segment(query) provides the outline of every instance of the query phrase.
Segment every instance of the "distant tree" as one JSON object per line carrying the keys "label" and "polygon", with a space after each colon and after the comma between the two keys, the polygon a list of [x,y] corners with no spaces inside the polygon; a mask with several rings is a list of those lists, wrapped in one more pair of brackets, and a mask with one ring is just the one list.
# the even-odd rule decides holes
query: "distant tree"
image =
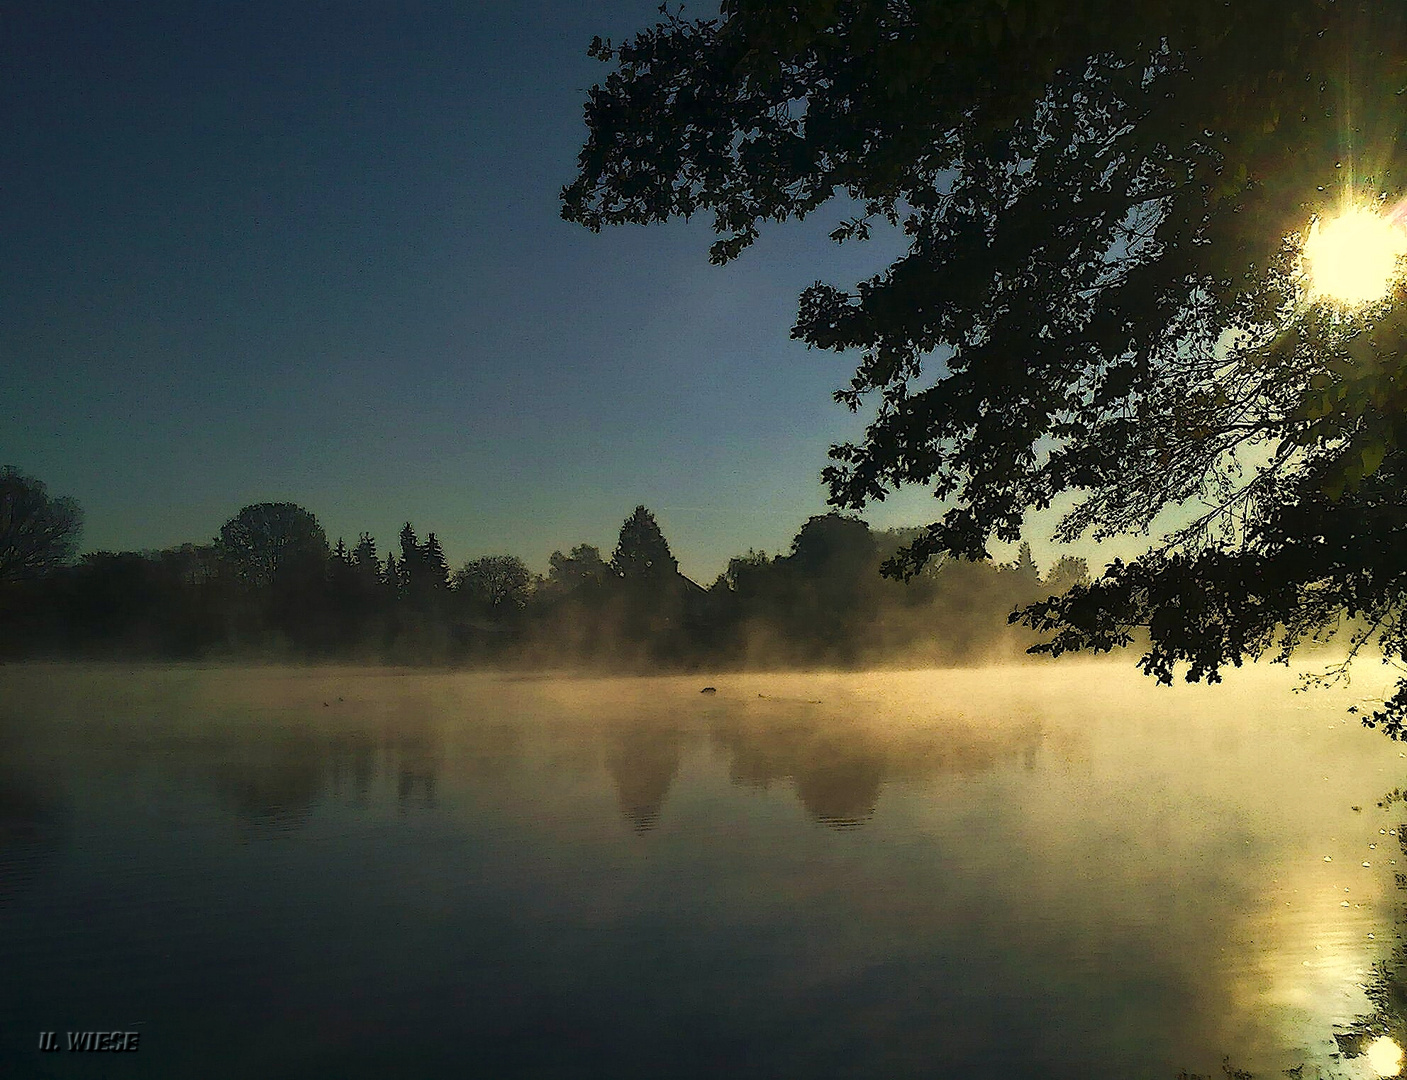
{"label": "distant tree", "polygon": [[401,554],[399,562],[401,592],[410,595],[418,593],[425,579],[424,564],[424,551],[410,522],[406,521],[399,535]]}
{"label": "distant tree", "polygon": [[358,573],[353,560],[352,554],[347,548],[343,539],[340,536],[330,558],[328,568],[328,581],[334,595],[349,594],[355,590],[358,579]]}
{"label": "distant tree", "polygon": [[384,584],[393,597],[399,595],[403,585],[403,577],[400,568],[396,562],[393,553],[388,552],[382,579]]}
{"label": "distant tree", "polygon": [[549,558],[549,581],[570,591],[585,587],[598,587],[615,576],[609,564],[604,560],[598,547],[586,544],[579,544],[571,549],[570,554],[564,555],[559,551],[554,551]]}
{"label": "distant tree", "polygon": [[282,576],[292,573],[304,575],[320,572],[329,555],[326,535],[313,513],[292,503],[262,503],[247,506],[225,523],[215,541],[219,559],[241,582],[257,587],[269,586]]}
{"label": "distant tree", "polygon": [[486,614],[497,615],[518,611],[525,607],[530,596],[533,579],[531,572],[521,559],[512,555],[484,556],[470,561],[453,575],[456,593],[463,603]]}
{"label": "distant tree", "polygon": [[623,524],[612,560],[612,567],[619,577],[630,583],[670,580],[678,574],[678,565],[652,513],[644,505],[639,505]]}
{"label": "distant tree", "polygon": [[1085,559],[1067,555],[1058,560],[1050,569],[1043,580],[1047,592],[1052,595],[1062,595],[1075,586],[1087,585],[1091,580],[1088,565]]}
{"label": "distant tree", "polygon": [[867,524],[858,518],[832,512],[809,518],[794,538],[788,562],[791,567],[808,577],[856,579],[878,570],[877,554],[878,546]]}
{"label": "distant tree", "polygon": [[213,545],[197,545],[186,543],[179,546],[159,551],[153,557],[166,568],[169,576],[184,586],[198,586],[207,584],[216,578],[218,571],[218,556]]}
{"label": "distant tree", "polygon": [[772,559],[763,551],[756,551],[750,548],[745,555],[732,557],[729,561],[727,568],[721,576],[724,586],[742,596],[749,596],[758,591],[758,584],[773,564]]}
{"label": "distant tree", "polygon": [[421,556],[425,588],[443,592],[449,588],[450,570],[442,548],[435,533],[431,532],[421,550]]}
{"label": "distant tree", "polygon": [[1019,546],[1017,559],[1013,568],[1023,583],[1033,586],[1039,583],[1040,577],[1039,571],[1034,561],[1030,544],[1026,541],[1022,541]]}
{"label": "distant tree", "polygon": [[66,564],[73,558],[81,528],[81,512],[75,501],[65,497],[50,498],[42,482],[26,476],[6,465],[0,472],[0,582],[37,577]]}
{"label": "distant tree", "polygon": [[352,562],[360,577],[364,581],[381,581],[381,572],[375,539],[368,533],[361,532],[358,543],[352,554]]}

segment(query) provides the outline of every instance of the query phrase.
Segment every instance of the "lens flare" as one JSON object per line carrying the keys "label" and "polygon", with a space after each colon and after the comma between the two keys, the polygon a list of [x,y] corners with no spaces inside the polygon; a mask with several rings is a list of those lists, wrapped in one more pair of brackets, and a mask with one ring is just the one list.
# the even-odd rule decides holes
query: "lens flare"
{"label": "lens flare", "polygon": [[1386,295],[1398,270],[1399,261],[1407,251],[1407,232],[1393,217],[1384,217],[1369,207],[1356,207],[1327,222],[1314,221],[1304,247],[1314,292],[1348,306],[1355,306],[1379,299]]}
{"label": "lens flare", "polygon": [[1382,1077],[1390,1077],[1400,1075],[1403,1063],[1403,1051],[1393,1039],[1387,1036],[1381,1036],[1373,1041],[1366,1049],[1368,1064]]}

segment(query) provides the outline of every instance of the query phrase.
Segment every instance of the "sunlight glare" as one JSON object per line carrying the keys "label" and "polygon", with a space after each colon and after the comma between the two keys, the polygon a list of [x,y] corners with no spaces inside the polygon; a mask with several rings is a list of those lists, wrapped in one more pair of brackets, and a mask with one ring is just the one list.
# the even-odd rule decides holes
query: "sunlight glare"
{"label": "sunlight glare", "polygon": [[1381,1036],[1373,1041],[1366,1050],[1369,1065],[1382,1077],[1398,1076],[1401,1071],[1403,1062],[1403,1051],[1391,1037]]}
{"label": "sunlight glare", "polygon": [[1382,216],[1370,207],[1353,207],[1329,222],[1313,221],[1303,252],[1309,263],[1314,291],[1346,305],[1355,306],[1381,298],[1386,294],[1397,271],[1399,259],[1407,252],[1407,233],[1394,219]]}

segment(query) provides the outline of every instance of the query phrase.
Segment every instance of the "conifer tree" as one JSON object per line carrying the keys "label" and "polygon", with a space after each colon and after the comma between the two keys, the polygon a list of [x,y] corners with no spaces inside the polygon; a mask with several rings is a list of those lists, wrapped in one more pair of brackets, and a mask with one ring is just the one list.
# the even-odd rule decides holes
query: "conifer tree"
{"label": "conifer tree", "polygon": [[379,559],[374,538],[368,532],[361,532],[358,543],[352,554],[352,561],[360,573],[370,579],[381,579]]}
{"label": "conifer tree", "polygon": [[425,580],[425,588],[437,591],[444,591],[448,589],[450,572],[446,558],[436,534],[431,532],[421,550],[422,563]]}
{"label": "conifer tree", "polygon": [[677,564],[653,514],[643,505],[639,505],[622,525],[611,565],[619,577],[629,582],[653,581],[670,578],[677,574]]}
{"label": "conifer tree", "polygon": [[383,577],[383,583],[393,596],[397,596],[402,592],[403,578],[400,567],[398,566],[392,553],[388,552]]}
{"label": "conifer tree", "polygon": [[424,561],[423,551],[411,523],[407,521],[400,532],[399,539],[401,554],[399,563],[401,591],[407,594],[417,590],[424,575],[423,569]]}

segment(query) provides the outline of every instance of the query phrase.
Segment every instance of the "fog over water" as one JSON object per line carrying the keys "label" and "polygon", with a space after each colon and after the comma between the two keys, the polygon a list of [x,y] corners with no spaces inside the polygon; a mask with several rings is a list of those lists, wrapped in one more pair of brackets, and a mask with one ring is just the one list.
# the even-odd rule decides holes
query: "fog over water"
{"label": "fog over water", "polygon": [[[403,669],[12,665],[0,668],[0,970],[0,1063],[20,1075],[387,1076],[1176,1076],[1180,1069],[1216,1074],[1223,1057],[1266,1076],[1306,1062],[1305,1074],[1370,1075],[1361,1059],[1339,1059],[1333,1033],[1369,1010],[1363,988],[1397,937],[1400,810],[1376,806],[1407,770],[1400,745],[1359,727],[1342,710],[1377,689],[1366,669],[1351,686],[1296,695],[1294,673],[1266,666],[1234,673],[1223,686],[1158,688],[1124,664],[1061,664],[945,671],[596,678],[420,672]],[[39,1030],[140,1030],[142,1052],[105,1059],[34,1051]]]}

